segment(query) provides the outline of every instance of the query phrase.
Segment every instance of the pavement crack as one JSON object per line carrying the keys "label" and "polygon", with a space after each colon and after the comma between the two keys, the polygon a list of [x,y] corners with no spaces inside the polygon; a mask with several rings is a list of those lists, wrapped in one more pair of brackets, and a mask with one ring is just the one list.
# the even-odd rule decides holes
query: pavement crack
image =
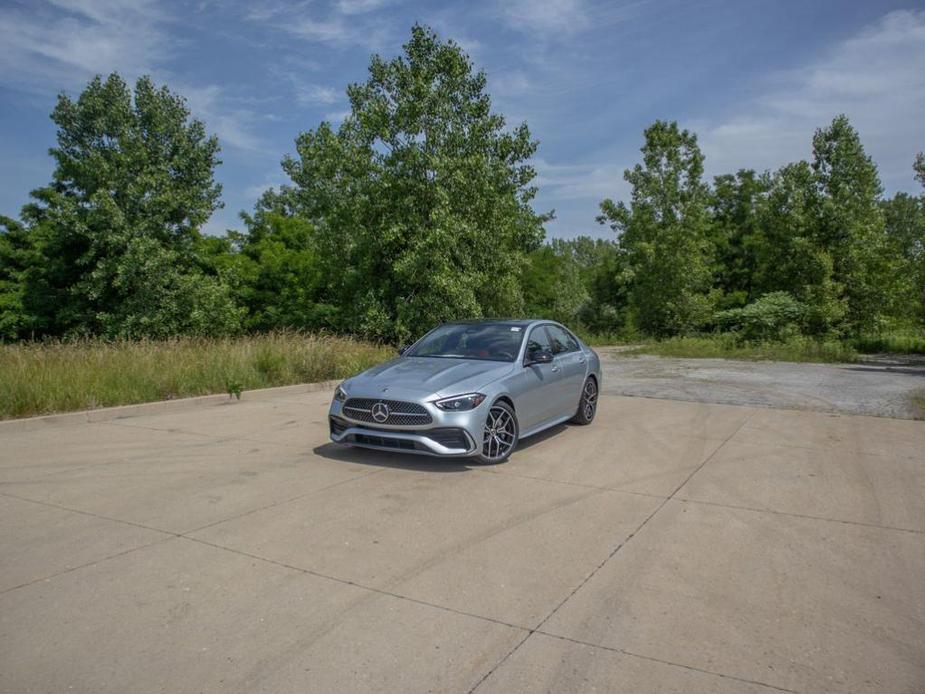
{"label": "pavement crack", "polygon": [[538,633],[542,635],[576,644],[608,651],[631,657],[659,663],[713,676],[759,686],[790,694],[801,694],[796,690],[788,689],[757,680],[750,679],[715,671],[708,670],[689,665],[642,654],[622,649],[584,641],[536,629],[533,633]]}
{"label": "pavement crack", "polygon": [[664,497],[652,512],[622,541],[561,601],[510,651],[483,676],[469,692],[471,694],[476,691],[487,678],[500,667],[526,643],[533,634],[541,630],[543,626],[583,587],[646,526],[653,517],[699,472],[745,425],[754,414],[749,414],[732,433],[723,440],[672,492],[668,497]]}
{"label": "pavement crack", "polygon": [[38,583],[47,581],[66,574],[111,560],[176,538],[171,535],[110,555],[76,566],[71,567],[52,574],[34,579],[21,584],[0,590],[0,595]]}
{"label": "pavement crack", "polygon": [[24,497],[6,492],[0,492],[0,496],[12,498],[22,501],[70,512],[91,517],[98,519],[131,526],[168,535],[172,537],[179,537],[182,535],[175,532],[149,526],[143,524],[125,520],[106,516],[88,511],[73,508],[49,502]]}
{"label": "pavement crack", "polygon": [[694,499],[683,497],[676,497],[677,501],[688,503],[740,510],[758,513],[764,513],[788,517],[858,526],[884,530],[925,535],[925,530],[892,526],[888,526],[865,522],[834,518],[829,518],[793,512],[783,511],[767,508],[759,508],[740,505]]}
{"label": "pavement crack", "polygon": [[355,581],[338,577],[284,562],[279,561],[194,537],[186,536],[180,536],[182,539],[208,546],[217,549],[291,570],[304,574],[346,585],[390,597],[411,602],[420,605],[459,615],[493,623],[521,631],[530,631],[528,627],[507,622],[497,619],[429,602],[391,591],[371,586]]}
{"label": "pavement crack", "polygon": [[558,480],[509,472],[502,470],[495,470],[474,468],[470,468],[471,472],[499,475],[542,482],[547,482],[553,484],[572,486],[603,491],[620,493],[651,498],[665,499],[666,497],[662,495],[626,490],[613,487],[587,484],[578,482]]}
{"label": "pavement crack", "polygon": [[221,524],[242,518],[258,512],[293,502],[333,488],[348,483],[373,475],[383,472],[384,470],[377,470],[367,471],[362,474],[339,481],[323,487],[304,492],[295,496],[277,501],[258,507],[250,509],[239,514],[224,518],[190,530],[185,531],[177,536],[187,537],[191,534],[205,530]]}

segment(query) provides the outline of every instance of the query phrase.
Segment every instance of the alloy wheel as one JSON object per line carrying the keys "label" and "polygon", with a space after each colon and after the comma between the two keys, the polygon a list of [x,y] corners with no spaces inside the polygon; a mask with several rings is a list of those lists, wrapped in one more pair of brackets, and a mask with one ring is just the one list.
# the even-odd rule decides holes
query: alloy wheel
{"label": "alloy wheel", "polygon": [[503,459],[512,449],[516,441],[516,424],[513,416],[509,410],[501,406],[495,405],[490,410],[487,418],[483,436],[483,448],[482,453],[484,457],[490,460],[496,460]]}
{"label": "alloy wheel", "polygon": [[581,407],[585,420],[590,421],[594,417],[598,394],[596,383],[593,379],[589,378],[586,382],[582,394]]}

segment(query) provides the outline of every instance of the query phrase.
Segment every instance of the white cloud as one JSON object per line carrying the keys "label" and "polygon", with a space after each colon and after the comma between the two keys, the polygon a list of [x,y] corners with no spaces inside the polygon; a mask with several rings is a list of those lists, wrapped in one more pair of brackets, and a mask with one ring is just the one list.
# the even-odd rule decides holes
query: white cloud
{"label": "white cloud", "polygon": [[323,19],[306,3],[287,4],[275,2],[252,3],[247,14],[247,19],[306,41],[340,47],[359,45],[373,52],[388,44],[388,32],[380,21],[361,19],[360,15],[377,8],[380,3],[358,1],[341,3]]}
{"label": "white cloud", "polygon": [[135,0],[127,3],[114,0],[76,0],[72,2],[55,1],[31,4],[27,7],[6,6],[0,7],[0,85],[31,92],[57,91],[86,81],[96,74],[107,74],[115,70],[132,79],[152,69],[162,56],[171,52],[172,43],[164,27],[166,18],[154,0]]}
{"label": "white cloud", "polygon": [[625,167],[611,164],[590,163],[554,164],[538,158],[533,163],[538,175],[533,182],[542,191],[544,199],[553,201],[558,200],[590,200],[599,201],[609,197],[619,200],[628,194],[629,188],[623,178]]}
{"label": "white cloud", "polygon": [[378,10],[389,4],[391,0],[339,0],[336,4],[337,9],[342,13],[348,15],[361,14]]}
{"label": "white cloud", "polygon": [[329,122],[333,125],[338,125],[349,116],[351,115],[351,110],[342,110],[327,113],[324,117],[325,120]]}
{"label": "white cloud", "polygon": [[590,24],[589,12],[584,0],[501,0],[499,7],[501,15],[509,26],[516,30],[531,33],[538,33],[553,37],[568,36],[587,28]]}
{"label": "white cloud", "polygon": [[278,189],[283,185],[291,184],[291,181],[278,166],[274,170],[266,175],[258,182],[249,186],[244,189],[244,195],[253,204],[270,188]]}
{"label": "white cloud", "polygon": [[504,97],[520,96],[530,91],[532,87],[532,83],[528,77],[523,71],[517,70],[493,73],[489,75],[489,89],[492,95]]}
{"label": "white cloud", "polygon": [[882,177],[888,189],[914,189],[911,171],[912,159],[925,143],[925,11],[895,11],[836,46],[816,62],[784,74],[774,75],[763,91],[722,120],[688,125],[700,134],[709,174],[714,174],[745,167],[774,169],[788,162],[811,156],[811,135],[816,128],[826,125],[839,113],[846,113],[859,132],[866,149],[880,168]]}
{"label": "white cloud", "polygon": [[296,98],[299,103],[309,105],[317,104],[328,105],[332,104],[340,100],[340,93],[337,89],[327,86],[315,84],[296,84]]}
{"label": "white cloud", "polygon": [[175,90],[184,96],[193,116],[204,122],[207,132],[216,134],[223,148],[230,146],[242,150],[261,151],[265,146],[261,138],[254,134],[251,127],[265,116],[246,108],[235,107],[223,88],[216,85],[209,85],[205,87],[181,86]]}
{"label": "white cloud", "polygon": [[119,72],[130,84],[142,74],[151,74],[157,82],[166,82],[176,92],[184,96],[194,116],[204,121],[208,131],[218,135],[222,145],[249,150],[261,149],[262,141],[249,129],[261,116],[248,108],[240,108],[224,89],[216,85],[199,86],[183,83],[163,67],[174,55],[174,44],[167,29],[174,20],[155,0],[51,0],[22,9],[11,6],[0,7],[0,34],[5,38],[0,44],[0,85],[26,93],[49,96],[64,90],[71,91],[81,89],[96,74],[107,75],[114,71]]}

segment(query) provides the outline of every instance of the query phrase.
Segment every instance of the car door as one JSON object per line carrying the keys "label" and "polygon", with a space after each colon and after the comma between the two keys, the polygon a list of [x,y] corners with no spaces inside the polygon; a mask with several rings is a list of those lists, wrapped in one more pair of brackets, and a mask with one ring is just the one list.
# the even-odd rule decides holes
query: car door
{"label": "car door", "polygon": [[546,328],[554,356],[553,364],[557,365],[560,369],[556,386],[556,396],[555,415],[562,416],[574,414],[577,410],[587,369],[587,358],[581,350],[578,342],[570,333],[560,326],[549,324]]}
{"label": "car door", "polygon": [[519,391],[516,404],[516,408],[521,431],[526,431],[552,418],[555,414],[559,405],[557,391],[561,368],[553,362],[544,364],[530,363],[531,354],[541,350],[552,352],[552,345],[544,324],[533,327],[526,337],[527,341],[523,368],[519,377]]}

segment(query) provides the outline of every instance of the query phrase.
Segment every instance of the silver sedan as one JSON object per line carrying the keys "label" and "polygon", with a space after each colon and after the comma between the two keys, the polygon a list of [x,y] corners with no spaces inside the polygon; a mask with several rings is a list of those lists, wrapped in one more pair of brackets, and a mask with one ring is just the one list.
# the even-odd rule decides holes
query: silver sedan
{"label": "silver sedan", "polygon": [[397,358],[344,381],[336,390],[329,412],[330,436],[334,442],[369,448],[456,457],[470,456],[484,463],[503,463],[522,439],[566,421],[586,426],[594,419],[601,382],[599,356],[563,325],[547,320],[486,320],[442,324],[402,351]]}

